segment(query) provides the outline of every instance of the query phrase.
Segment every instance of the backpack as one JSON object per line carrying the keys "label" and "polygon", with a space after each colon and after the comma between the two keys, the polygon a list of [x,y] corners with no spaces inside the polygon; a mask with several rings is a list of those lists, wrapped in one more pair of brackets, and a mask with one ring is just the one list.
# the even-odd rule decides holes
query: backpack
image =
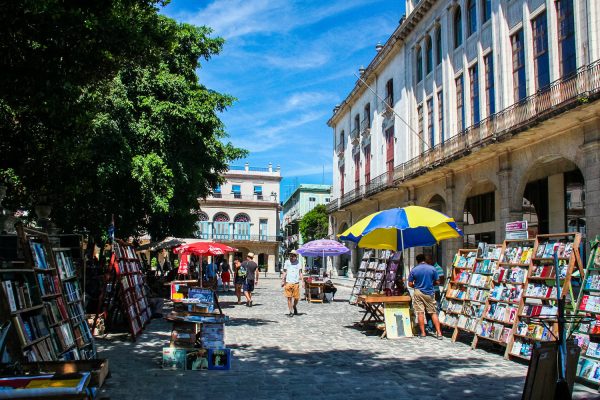
{"label": "backpack", "polygon": [[238,270],[237,275],[241,278],[246,278],[247,274],[247,271],[244,265],[242,264]]}

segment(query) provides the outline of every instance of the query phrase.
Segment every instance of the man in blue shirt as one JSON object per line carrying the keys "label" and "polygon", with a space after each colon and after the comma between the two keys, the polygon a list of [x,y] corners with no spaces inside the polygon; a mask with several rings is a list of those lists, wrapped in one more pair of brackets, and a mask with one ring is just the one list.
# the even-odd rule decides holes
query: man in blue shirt
{"label": "man in blue shirt", "polygon": [[434,285],[439,285],[439,277],[435,267],[425,262],[425,257],[422,253],[416,256],[417,265],[413,268],[409,274],[408,283],[410,287],[414,288],[413,303],[414,310],[418,317],[419,326],[421,333],[419,337],[424,339],[425,335],[425,313],[430,314],[436,330],[436,338],[442,340],[443,338],[437,313],[437,306],[434,295],[435,293]]}

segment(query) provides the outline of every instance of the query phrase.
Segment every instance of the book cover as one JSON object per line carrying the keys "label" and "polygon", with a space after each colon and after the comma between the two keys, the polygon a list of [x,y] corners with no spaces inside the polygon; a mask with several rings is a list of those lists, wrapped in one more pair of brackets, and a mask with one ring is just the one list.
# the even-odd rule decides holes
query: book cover
{"label": "book cover", "polygon": [[543,258],[544,252],[545,252],[545,248],[546,244],[544,243],[539,243],[537,249],[537,251],[535,257],[538,258]]}
{"label": "book cover", "polygon": [[231,360],[232,356],[231,349],[223,348],[225,349],[208,349],[208,370],[229,370],[231,367]]}
{"label": "book cover", "polygon": [[163,369],[172,369],[185,370],[186,364],[186,349],[180,348],[175,348],[167,347],[163,349]]}
{"label": "book cover", "polygon": [[2,282],[2,286],[9,305],[10,311],[13,312],[17,310],[17,306],[15,301],[13,289],[11,281],[7,280]]}

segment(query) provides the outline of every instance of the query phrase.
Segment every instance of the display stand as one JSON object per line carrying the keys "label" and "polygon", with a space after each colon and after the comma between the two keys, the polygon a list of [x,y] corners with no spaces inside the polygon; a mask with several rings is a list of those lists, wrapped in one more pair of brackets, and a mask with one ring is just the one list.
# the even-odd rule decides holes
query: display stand
{"label": "display stand", "polygon": [[133,340],[140,334],[145,326],[150,320],[151,314],[146,297],[144,285],[144,278],[141,268],[141,261],[136,254],[134,248],[123,241],[113,243],[110,265],[110,274],[106,281],[100,304],[100,309],[94,320],[94,328],[99,316],[102,315],[109,329],[115,327],[121,319],[126,321]]}
{"label": "display stand", "polygon": [[477,254],[477,249],[459,249],[454,258],[452,264],[452,269],[450,274],[445,292],[441,300],[441,311],[439,317],[440,323],[444,326],[453,329],[452,340],[455,341],[460,329],[466,328],[457,328],[460,316],[463,315],[465,304],[467,297],[467,289],[476,260]]}
{"label": "display stand", "polygon": [[579,325],[572,325],[571,330],[576,342],[581,348],[581,352],[577,368],[577,379],[582,382],[593,385],[600,389],[598,386],[600,383],[600,244],[600,236],[597,236],[591,243],[591,252],[587,262],[581,290],[578,298],[576,310],[577,314],[590,317]]}
{"label": "display stand", "polygon": [[353,305],[358,304],[358,296],[367,294],[378,293],[381,289],[386,275],[387,267],[387,263],[392,253],[391,251],[387,250],[380,251],[380,257],[376,256],[378,250],[367,250],[364,254],[359,268],[357,277],[350,296],[349,303]]}
{"label": "display stand", "polygon": [[71,256],[71,248],[54,248],[55,259],[62,285],[66,298],[68,316],[71,322],[75,336],[75,342],[80,354],[81,359],[91,359],[96,358],[96,351],[93,337],[87,321],[84,305],[84,298],[80,287],[77,268]]}
{"label": "display stand", "polygon": [[[516,319],[509,335],[505,358],[511,358],[530,359],[534,342],[556,340],[557,330],[556,318],[558,314],[556,280],[557,272],[561,286],[561,298],[565,300],[566,305],[574,309],[575,303],[571,281],[572,273],[577,271],[582,277],[584,273],[579,250],[582,235],[578,233],[564,233],[560,234],[537,235],[535,242],[527,276],[524,283]],[[553,256],[556,252],[559,262],[558,271],[555,269]]]}
{"label": "display stand", "polygon": [[535,241],[531,240],[505,240],[501,247],[501,254],[496,259],[489,262],[483,261],[482,268],[482,273],[491,274],[491,283],[490,292],[485,304],[481,319],[477,326],[476,335],[472,344],[472,348],[476,348],[480,339],[488,340],[502,346],[507,346],[510,335],[517,316],[518,309],[531,259]]}

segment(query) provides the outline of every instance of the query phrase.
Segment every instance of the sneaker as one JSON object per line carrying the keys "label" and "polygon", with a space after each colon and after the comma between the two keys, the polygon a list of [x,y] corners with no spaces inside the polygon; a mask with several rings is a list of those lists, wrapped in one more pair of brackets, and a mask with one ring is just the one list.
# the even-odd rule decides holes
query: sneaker
{"label": "sneaker", "polygon": [[249,307],[252,307],[253,303],[251,300],[249,303]]}
{"label": "sneaker", "polygon": [[293,312],[289,312],[288,317],[293,317],[294,315],[294,313]]}
{"label": "sneaker", "polygon": [[437,340],[442,340],[444,339],[443,335],[440,335],[436,334],[435,336]]}
{"label": "sneaker", "polygon": [[298,315],[299,314],[295,305],[293,308],[294,311],[293,312],[294,315]]}
{"label": "sneaker", "polygon": [[418,338],[421,339],[425,339],[426,337],[426,335],[420,335],[419,333]]}

